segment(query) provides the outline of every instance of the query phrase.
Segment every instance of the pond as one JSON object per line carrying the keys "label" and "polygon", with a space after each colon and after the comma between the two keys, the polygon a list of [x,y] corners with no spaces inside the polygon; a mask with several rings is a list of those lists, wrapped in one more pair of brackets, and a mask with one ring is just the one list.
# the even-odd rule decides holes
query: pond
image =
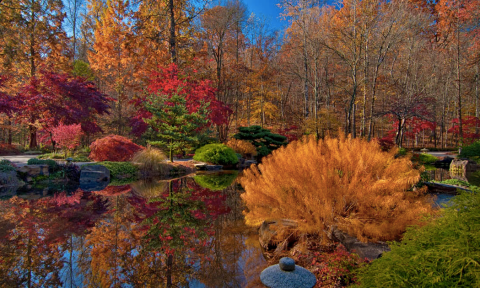
{"label": "pond", "polygon": [[[448,170],[441,168],[437,168],[435,169],[426,171],[430,180],[438,181],[442,181],[451,179],[455,179],[467,182],[470,184],[477,186],[480,186],[480,171],[469,172],[462,174],[457,174],[453,173]],[[453,198],[456,195],[448,194],[440,194],[436,193],[438,194],[433,194],[436,196],[435,200],[435,204],[440,207],[441,207]]]}
{"label": "pond", "polygon": [[47,189],[37,192],[20,193],[10,198],[4,197],[0,202],[0,287],[245,287],[257,279],[266,262],[259,246],[256,231],[245,226],[242,213],[243,205],[240,196],[242,189],[235,181],[237,174],[209,174],[164,181],[143,181],[121,186],[110,186],[100,191],[87,192],[79,189],[72,192],[52,192]]}

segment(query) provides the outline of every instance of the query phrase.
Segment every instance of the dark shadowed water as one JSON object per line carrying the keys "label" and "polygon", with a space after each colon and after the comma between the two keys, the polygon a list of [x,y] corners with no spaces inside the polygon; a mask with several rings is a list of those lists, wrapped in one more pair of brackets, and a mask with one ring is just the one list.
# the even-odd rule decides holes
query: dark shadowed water
{"label": "dark shadowed water", "polygon": [[19,196],[5,197],[0,201],[0,287],[245,287],[259,277],[259,268],[266,265],[258,245],[258,235],[244,224],[242,212],[241,187],[234,182],[236,175],[209,175],[198,177],[188,177],[167,181],[139,182],[122,186],[108,186],[104,191],[86,192],[79,189],[73,192],[53,192],[49,190],[19,192]]}

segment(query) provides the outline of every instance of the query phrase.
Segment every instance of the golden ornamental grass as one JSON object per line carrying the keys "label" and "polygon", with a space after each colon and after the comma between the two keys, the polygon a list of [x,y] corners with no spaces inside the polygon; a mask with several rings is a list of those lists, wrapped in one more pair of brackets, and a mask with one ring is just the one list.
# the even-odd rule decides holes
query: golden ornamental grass
{"label": "golden ornamental grass", "polygon": [[139,166],[140,170],[143,174],[154,175],[162,175],[168,172],[168,168],[165,162],[167,158],[165,154],[161,150],[154,148],[149,145],[147,145],[146,149],[138,152],[134,155],[131,161]]}
{"label": "golden ornamental grass", "polygon": [[425,195],[425,188],[416,192],[408,191],[420,178],[420,172],[414,169],[410,160],[406,158],[394,159],[396,151],[382,152],[376,141],[368,142],[362,139],[340,138],[328,138],[318,141],[313,137],[308,137],[276,150],[259,165],[245,171],[240,181],[246,192],[242,196],[247,205],[246,217],[247,225],[257,225],[268,219],[290,219],[298,221],[298,232],[328,236],[333,225],[363,241],[392,240],[400,238],[408,225],[417,224],[421,216],[432,211],[430,197]]}
{"label": "golden ornamental grass", "polygon": [[257,154],[256,147],[250,142],[245,140],[241,140],[232,138],[225,145],[231,148],[237,153],[241,154],[244,159],[247,155],[256,156]]}

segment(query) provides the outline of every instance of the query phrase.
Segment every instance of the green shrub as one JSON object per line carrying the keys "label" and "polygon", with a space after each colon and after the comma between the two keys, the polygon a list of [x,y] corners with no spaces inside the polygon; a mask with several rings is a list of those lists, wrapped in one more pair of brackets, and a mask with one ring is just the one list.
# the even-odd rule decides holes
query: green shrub
{"label": "green shrub", "polygon": [[137,178],[137,176],[138,168],[133,164],[129,162],[117,162],[103,161],[105,162],[100,162],[92,164],[87,164],[90,165],[101,165],[106,167],[110,172],[112,181],[115,180],[120,180],[128,182]]}
{"label": "green shrub", "polygon": [[58,165],[54,160],[46,159],[48,160],[43,160],[35,158],[32,158],[28,160],[27,164],[30,165],[47,165],[49,166],[49,170],[56,169]]}
{"label": "green shrub", "polygon": [[431,165],[435,162],[439,160],[438,158],[430,154],[413,154],[412,157],[412,161],[415,162],[416,162],[422,165]]}
{"label": "green shrub", "polygon": [[1,161],[0,159],[0,165],[6,165],[14,167],[12,166],[14,166],[12,162],[6,159],[2,159]]}
{"label": "green shrub", "polygon": [[480,157],[480,140],[478,140],[473,143],[467,146],[463,147],[460,154],[459,155],[460,158],[476,158]]}
{"label": "green shrub", "polygon": [[431,219],[427,225],[421,228],[411,228],[407,230],[401,243],[391,243],[392,251],[384,254],[368,266],[362,269],[358,276],[362,287],[480,287],[480,220],[480,194],[464,192],[452,199],[450,207],[444,208],[440,216],[435,219]]}
{"label": "green shrub", "polygon": [[83,155],[78,155],[80,156],[75,156],[71,159],[73,159],[73,162],[91,162],[91,161],[88,157]]}
{"label": "green shrub", "polygon": [[222,165],[233,165],[239,162],[236,154],[234,150],[230,148],[223,144],[208,144],[196,150],[193,159],[199,161],[215,164]]}
{"label": "green shrub", "polygon": [[[15,167],[11,166],[13,165],[0,163],[0,172],[4,172],[3,173],[12,171],[16,171]],[[3,160],[2,161],[3,163]]]}
{"label": "green shrub", "polygon": [[214,174],[196,175],[194,178],[195,182],[199,185],[205,188],[209,189],[213,191],[218,191],[223,190],[231,185],[238,175],[238,171],[236,171],[233,173],[226,174],[228,173],[220,174]]}

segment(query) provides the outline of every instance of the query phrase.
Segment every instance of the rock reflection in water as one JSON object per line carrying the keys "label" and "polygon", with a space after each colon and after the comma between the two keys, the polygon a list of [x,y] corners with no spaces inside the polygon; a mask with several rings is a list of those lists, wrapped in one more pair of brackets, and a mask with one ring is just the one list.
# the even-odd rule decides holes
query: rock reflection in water
{"label": "rock reflection in water", "polygon": [[244,226],[239,187],[236,183],[221,191],[212,191],[197,184],[193,178],[184,178],[168,181],[137,182],[131,185],[110,186],[103,190],[90,193],[78,190],[70,195],[62,193],[52,197],[35,200],[26,200],[15,197],[0,203],[0,286],[13,287],[21,286],[38,287],[246,287],[249,281],[257,278],[246,269],[248,263],[265,263],[258,248],[245,244],[250,230]]}

